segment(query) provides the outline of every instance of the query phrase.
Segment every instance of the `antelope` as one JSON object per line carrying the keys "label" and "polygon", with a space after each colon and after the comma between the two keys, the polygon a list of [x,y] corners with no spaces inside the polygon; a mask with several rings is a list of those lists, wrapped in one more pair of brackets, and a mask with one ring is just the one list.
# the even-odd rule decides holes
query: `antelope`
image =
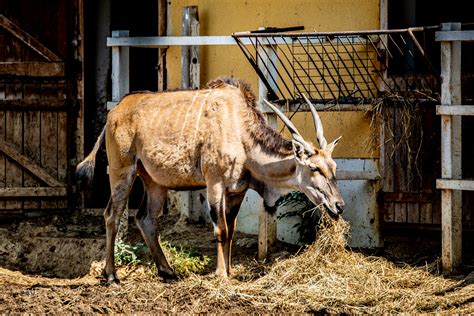
{"label": "antelope", "polygon": [[288,192],[296,190],[302,191],[315,205],[323,205],[332,216],[337,217],[344,209],[345,205],[336,181],[336,164],[331,155],[339,139],[328,144],[323,134],[323,126],[315,108],[305,96],[313,116],[319,149],[304,139],[293,124],[276,106],[265,100],[266,104],[280,117],[291,133],[292,139],[288,140],[270,127],[257,107],[255,96],[246,82],[232,78],[218,78],[200,90],[165,92],[138,92],[127,95],[108,114],[106,123],[91,152],[77,167],[77,176],[89,180],[93,177],[96,155],[105,137],[111,196],[104,213],[106,228],[106,262],[104,273],[108,283],[119,283],[114,267],[114,244],[120,218],[125,208],[132,185],[137,176],[141,178],[145,191],[144,198],[135,219],[138,228],[150,251],[160,276],[166,280],[176,278],[159,243],[158,221],[168,190],[190,190],[207,188],[207,197],[217,245],[217,275],[226,278],[231,271],[231,250],[237,215],[245,194],[249,188],[257,191],[263,199],[267,211],[275,213],[277,200]]}

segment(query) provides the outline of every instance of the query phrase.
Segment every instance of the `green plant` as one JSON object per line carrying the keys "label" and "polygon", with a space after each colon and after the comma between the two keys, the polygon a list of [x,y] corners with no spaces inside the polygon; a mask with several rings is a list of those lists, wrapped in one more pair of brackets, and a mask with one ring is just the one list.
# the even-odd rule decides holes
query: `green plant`
{"label": "green plant", "polygon": [[305,244],[313,243],[316,239],[317,227],[320,217],[320,212],[318,212],[319,206],[315,206],[303,193],[295,191],[290,193],[283,198],[279,203],[280,206],[292,207],[294,209],[278,216],[279,219],[286,217],[291,217],[296,216],[302,220],[294,226],[299,234],[299,242]]}
{"label": "green plant", "polygon": [[[177,275],[182,277],[192,274],[199,274],[204,272],[211,264],[211,259],[207,256],[199,254],[194,248],[180,246],[176,247],[171,245],[168,241],[161,241],[160,243],[166,255],[171,266]],[[118,240],[115,245],[115,262],[117,266],[132,265],[144,264],[145,262],[143,253],[146,251],[147,247],[144,243],[127,244],[122,240]]]}
{"label": "green plant", "polygon": [[143,243],[127,244],[122,240],[118,240],[115,244],[115,262],[118,266],[125,265],[135,265],[140,263],[143,261],[139,257],[139,255],[147,246]]}
{"label": "green plant", "polygon": [[162,241],[161,244],[167,256],[172,267],[177,275],[182,277],[187,276],[191,274],[198,274],[202,273],[209,267],[211,263],[211,259],[207,256],[199,254],[194,248],[190,247],[186,248],[182,246],[176,247],[172,246],[168,241]]}

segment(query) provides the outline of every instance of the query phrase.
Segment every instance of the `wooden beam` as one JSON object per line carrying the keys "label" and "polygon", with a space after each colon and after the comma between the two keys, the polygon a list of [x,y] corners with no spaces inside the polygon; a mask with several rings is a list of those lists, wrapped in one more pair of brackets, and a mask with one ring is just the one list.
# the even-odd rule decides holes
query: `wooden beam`
{"label": "wooden beam", "polygon": [[[380,91],[385,91],[390,90],[386,83],[388,76],[388,63],[389,59],[387,50],[384,47],[384,43],[388,42],[388,35],[380,35],[380,41],[378,44],[381,53],[384,55],[381,62],[385,63],[380,65],[380,69],[383,69],[381,75],[382,76],[377,76],[377,79]],[[379,14],[380,18],[380,30],[388,30],[388,4],[389,0],[380,0]]]}
{"label": "wooden beam", "polygon": [[[158,79],[158,91],[165,91],[167,88],[167,73],[166,56],[167,48],[158,48],[158,65],[157,69]],[[158,36],[167,36],[168,12],[168,0],[158,0]]]}
{"label": "wooden beam", "polygon": [[439,31],[435,33],[435,40],[438,41],[444,42],[463,41],[474,41],[474,31],[469,31],[465,30],[467,31]]}
{"label": "wooden beam", "polygon": [[65,73],[65,69],[64,62],[0,62],[0,75],[24,76],[37,77],[64,77]]}
{"label": "wooden beam", "polygon": [[[317,111],[360,111],[367,112],[371,110],[372,106],[369,104],[329,104],[313,103]],[[298,109],[298,112],[310,112],[309,106],[305,103],[290,103],[288,111],[290,112],[294,112]]]}
{"label": "wooden beam", "polygon": [[[181,62],[181,88],[186,89],[199,89],[200,85],[200,50],[199,46],[183,46],[181,50],[182,51]],[[206,196],[206,190],[199,190],[197,191],[187,191],[179,192],[177,196],[178,196],[182,203],[181,210],[182,210],[181,214],[190,222],[198,222],[202,218],[207,216],[208,211],[207,202],[203,204],[199,196]],[[189,36],[198,36],[200,31],[198,8],[197,6],[185,6],[182,11],[182,34]]]}
{"label": "wooden beam", "polygon": [[[129,47],[112,47],[112,101],[118,102],[125,95],[129,92]],[[112,34],[113,37],[122,37],[130,35],[128,30],[122,30],[120,31],[113,31]]]}
{"label": "wooden beam", "polygon": [[388,29],[388,0],[380,0],[379,14],[380,18],[380,30],[384,30]]}
{"label": "wooden beam", "polygon": [[66,187],[16,187],[12,188],[0,188],[0,198],[7,198],[28,197],[30,198],[35,197],[48,197],[67,196],[67,191]]}
{"label": "wooden beam", "polygon": [[107,104],[107,110],[111,110],[120,102],[116,101],[108,101]]}
{"label": "wooden beam", "polygon": [[[130,60],[129,47],[112,47],[112,72],[111,76],[112,82],[112,101],[118,102],[129,92],[130,84],[130,66],[129,68]],[[128,228],[128,201],[127,206],[120,219],[120,221],[117,236],[117,240],[124,239],[127,234]],[[129,36],[129,30],[119,30],[117,31],[112,31],[112,38],[125,37]],[[108,172],[108,166],[107,168],[107,174]]]}
{"label": "wooden beam", "polygon": [[474,191],[474,180],[470,180],[464,179],[464,180],[442,179],[437,179],[436,182],[436,188],[438,189],[455,190],[461,190]]}
{"label": "wooden beam", "polygon": [[434,197],[432,193],[419,193],[399,192],[381,192],[381,199],[384,203],[388,202],[389,203],[395,202],[414,203],[433,203]]}
{"label": "wooden beam", "polygon": [[340,170],[339,172],[338,170],[336,176],[338,180],[378,180],[381,178],[379,173],[375,170],[361,171],[350,171]]}
{"label": "wooden beam", "polygon": [[60,61],[63,60],[50,50],[36,39],[22,29],[20,27],[4,16],[0,14],[0,27],[2,27],[14,36],[24,43],[43,57],[49,61]]}
{"label": "wooden beam", "polygon": [[258,261],[265,261],[275,248],[277,240],[277,216],[276,207],[272,208],[267,207],[262,199],[260,201],[258,219],[258,252],[257,257]]}
{"label": "wooden beam", "polygon": [[[200,51],[198,46],[195,45],[191,46],[182,46],[181,63],[181,69],[182,73],[181,80],[181,87],[184,89],[198,89],[200,84]],[[199,25],[198,10],[197,6],[189,6],[183,8],[182,15],[182,32],[183,36],[199,36]]]}
{"label": "wooden beam", "polygon": [[0,100],[0,110],[51,110],[63,110],[67,109],[68,105],[67,104],[67,100],[63,99],[42,99],[37,98],[33,99],[18,99]]}
{"label": "wooden beam", "polygon": [[83,0],[76,0],[75,3],[76,6],[74,24],[74,28],[77,32],[75,36],[75,40],[77,44],[74,48],[74,53],[76,57],[74,71],[75,84],[72,85],[78,105],[76,108],[77,111],[75,117],[76,130],[71,141],[75,144],[75,161],[76,163],[80,161],[84,158],[84,111],[84,65],[84,5]]}
{"label": "wooden beam", "polygon": [[450,115],[448,116],[457,115],[462,115],[460,116],[466,115],[473,116],[474,114],[474,106],[472,105],[438,105],[436,108],[436,113],[439,115]]}
{"label": "wooden beam", "polygon": [[[450,274],[460,269],[462,262],[462,196],[460,191],[454,191],[451,189],[442,189],[441,194],[441,215],[442,237],[442,257],[443,273]],[[462,175],[461,124],[461,116],[441,115],[441,177],[444,179],[461,179]],[[441,89],[441,104],[448,106],[455,104],[461,104],[461,42],[441,42],[441,76],[442,80]],[[461,29],[461,23],[445,23],[441,25],[443,31],[456,31]]]}
{"label": "wooden beam", "polygon": [[[275,205],[267,206],[264,200],[262,200],[259,210],[258,235],[258,252],[257,257],[259,261],[264,261],[271,253],[276,246],[277,238],[277,214]],[[277,62],[276,53],[274,47],[267,45],[259,46],[259,55],[263,57],[258,62],[260,69],[263,69],[263,73],[267,80],[271,77],[275,78]],[[259,100],[259,107],[262,112],[265,112],[268,124],[274,128],[277,128],[277,115],[267,107],[263,100],[268,98],[268,88],[260,78],[259,80],[259,90],[258,94]],[[277,92],[275,85],[271,85],[270,88]]]}
{"label": "wooden beam", "polygon": [[46,171],[29,158],[20,153],[16,148],[9,144],[3,141],[0,141],[0,151],[2,152],[18,163],[24,168],[31,172],[34,175],[51,187],[65,187],[66,185],[53,177]]}
{"label": "wooden beam", "polygon": [[[316,103],[314,105],[318,112],[332,111],[330,112],[339,111],[360,111],[367,112],[371,110],[372,106],[368,104],[342,104],[332,105]],[[309,112],[310,110],[306,103],[290,103],[287,110],[285,106],[281,106],[278,102],[273,104],[278,107],[281,111],[288,112],[295,112],[296,110],[299,112]],[[108,101],[107,104],[107,109],[109,110],[116,106],[119,103],[115,101]],[[273,111],[266,106],[260,110],[264,113],[273,113]]]}
{"label": "wooden beam", "polygon": [[448,115],[442,115],[441,118],[441,174],[443,178],[452,178],[452,117]]}

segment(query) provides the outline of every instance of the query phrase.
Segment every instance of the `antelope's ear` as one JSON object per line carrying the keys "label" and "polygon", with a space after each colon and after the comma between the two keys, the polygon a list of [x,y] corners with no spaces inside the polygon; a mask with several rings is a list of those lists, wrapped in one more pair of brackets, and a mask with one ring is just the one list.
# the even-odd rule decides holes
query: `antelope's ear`
{"label": "antelope's ear", "polygon": [[339,141],[342,137],[343,136],[339,136],[339,137],[329,144],[327,145],[325,149],[330,153],[332,153],[335,147]]}
{"label": "antelope's ear", "polygon": [[306,165],[307,164],[307,160],[312,154],[308,152],[302,144],[298,142],[293,140],[292,142],[293,146],[293,152],[296,160],[300,163],[304,165]]}

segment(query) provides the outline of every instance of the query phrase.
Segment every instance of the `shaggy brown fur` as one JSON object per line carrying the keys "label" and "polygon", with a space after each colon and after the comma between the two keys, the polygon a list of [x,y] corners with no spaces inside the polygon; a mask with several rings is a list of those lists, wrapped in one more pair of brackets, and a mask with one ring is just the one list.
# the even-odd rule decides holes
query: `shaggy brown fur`
{"label": "shaggy brown fur", "polygon": [[287,155],[291,153],[292,147],[291,141],[286,139],[267,124],[265,117],[258,108],[256,102],[256,97],[248,83],[243,80],[230,77],[220,77],[206,84],[206,88],[213,89],[217,89],[225,87],[225,85],[230,85],[239,88],[245,100],[249,110],[248,115],[246,118],[246,122],[250,133],[253,139],[270,153],[274,153],[278,154]]}

